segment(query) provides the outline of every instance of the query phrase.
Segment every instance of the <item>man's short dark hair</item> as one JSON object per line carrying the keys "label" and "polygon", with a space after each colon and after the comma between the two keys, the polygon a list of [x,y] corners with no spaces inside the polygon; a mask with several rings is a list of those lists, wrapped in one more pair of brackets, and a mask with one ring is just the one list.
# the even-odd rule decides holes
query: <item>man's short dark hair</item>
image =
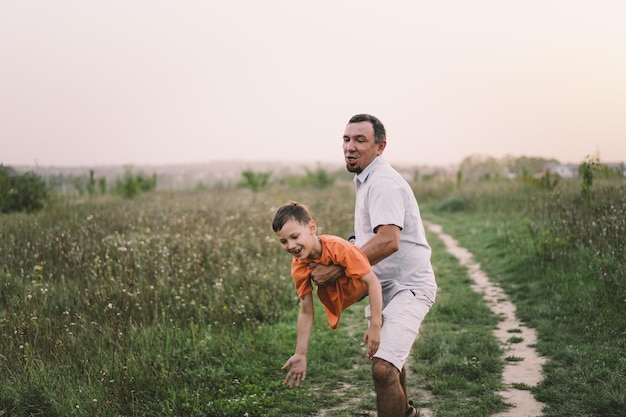
{"label": "man's short dark hair", "polygon": [[375,143],[378,144],[385,140],[386,140],[386,133],[385,128],[381,121],[377,117],[367,114],[357,114],[350,119],[348,123],[357,123],[366,121],[371,123],[374,131]]}

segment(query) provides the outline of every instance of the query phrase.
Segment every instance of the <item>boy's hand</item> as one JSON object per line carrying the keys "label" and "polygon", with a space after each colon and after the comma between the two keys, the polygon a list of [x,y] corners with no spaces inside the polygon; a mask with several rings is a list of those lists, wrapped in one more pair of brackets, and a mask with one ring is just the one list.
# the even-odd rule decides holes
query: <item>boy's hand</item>
{"label": "boy's hand", "polygon": [[361,346],[364,346],[367,342],[367,347],[366,358],[372,360],[373,356],[377,351],[379,347],[380,341],[380,327],[370,326],[365,333],[363,337],[361,342]]}
{"label": "boy's hand", "polygon": [[295,354],[281,367],[281,371],[289,368],[289,370],[286,377],[284,383],[289,385],[290,388],[293,388],[294,386],[299,387],[302,381],[304,381],[306,377],[307,360],[306,355],[299,354]]}

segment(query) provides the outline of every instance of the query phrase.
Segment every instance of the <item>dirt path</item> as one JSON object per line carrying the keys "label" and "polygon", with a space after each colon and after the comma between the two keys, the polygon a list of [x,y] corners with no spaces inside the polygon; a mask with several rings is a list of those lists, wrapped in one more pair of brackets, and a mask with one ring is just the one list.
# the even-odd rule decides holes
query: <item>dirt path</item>
{"label": "dirt path", "polygon": [[507,411],[493,415],[492,417],[534,417],[541,416],[543,404],[534,399],[530,391],[517,389],[518,384],[531,387],[537,385],[541,379],[541,368],[546,359],[539,356],[532,346],[536,343],[536,334],[534,330],[525,326],[517,319],[515,314],[516,308],[502,289],[491,282],[467,249],[459,247],[457,241],[445,233],[440,225],[432,224],[427,224],[428,229],[439,237],[445,245],[447,250],[457,258],[460,264],[468,268],[469,277],[474,281],[473,290],[482,294],[487,304],[494,313],[498,315],[503,319],[493,333],[505,348],[504,357],[516,360],[506,361],[503,373],[503,381],[507,389],[500,393],[513,407]]}
{"label": "dirt path", "polygon": [[[542,415],[541,411],[543,404],[535,400],[529,390],[515,388],[515,386],[534,386],[541,381],[541,368],[545,359],[537,355],[532,346],[537,342],[534,330],[523,325],[515,316],[516,307],[501,288],[492,283],[468,250],[459,246],[452,237],[444,233],[440,225],[425,223],[429,230],[437,235],[445,245],[447,250],[458,259],[459,263],[467,268],[470,277],[474,282],[471,289],[482,294],[487,304],[494,313],[503,319],[493,333],[504,347],[504,357],[514,358],[514,361],[505,361],[503,380],[506,390],[499,393],[513,406],[507,411],[495,414],[490,417],[537,417]],[[339,407],[318,410],[317,417],[346,416],[376,416],[375,412],[360,409],[357,399],[364,395],[374,395],[372,391],[365,394],[357,387],[345,382],[342,387],[330,393],[346,399]],[[416,400],[420,403],[429,403],[430,392],[419,388],[417,376],[412,373],[410,363],[407,362],[407,385],[409,398]],[[356,331],[362,331],[363,322],[360,314],[356,315],[344,315],[343,323],[352,337]],[[431,417],[433,414],[431,410],[419,407],[421,417]],[[520,343],[512,343],[512,337]],[[356,364],[355,369],[363,365]]]}

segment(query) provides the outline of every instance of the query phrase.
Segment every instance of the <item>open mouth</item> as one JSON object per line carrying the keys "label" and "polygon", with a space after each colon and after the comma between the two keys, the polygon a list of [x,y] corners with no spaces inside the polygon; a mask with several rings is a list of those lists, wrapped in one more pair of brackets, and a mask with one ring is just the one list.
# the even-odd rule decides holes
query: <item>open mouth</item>
{"label": "open mouth", "polygon": [[345,159],[348,164],[352,164],[356,163],[357,159],[356,157],[346,157]]}

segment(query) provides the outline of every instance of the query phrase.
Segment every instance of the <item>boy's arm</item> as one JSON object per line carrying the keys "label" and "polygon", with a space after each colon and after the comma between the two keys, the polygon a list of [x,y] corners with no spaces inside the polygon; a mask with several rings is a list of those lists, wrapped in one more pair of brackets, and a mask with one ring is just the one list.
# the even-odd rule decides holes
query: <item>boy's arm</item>
{"label": "boy's arm", "polygon": [[382,325],[382,289],[378,277],[371,271],[360,279],[365,283],[368,288],[371,316],[370,324],[361,342],[362,347],[367,342],[367,350],[366,357],[373,360],[373,356],[378,349],[380,342],[380,332]]}
{"label": "boy's arm", "polygon": [[305,380],[306,376],[307,362],[307,357],[309,342],[313,327],[314,319],[313,294],[309,292],[302,298],[297,323],[297,340],[295,352],[281,368],[281,370],[289,369],[284,382],[285,384],[289,384],[290,388],[299,387],[301,382]]}

